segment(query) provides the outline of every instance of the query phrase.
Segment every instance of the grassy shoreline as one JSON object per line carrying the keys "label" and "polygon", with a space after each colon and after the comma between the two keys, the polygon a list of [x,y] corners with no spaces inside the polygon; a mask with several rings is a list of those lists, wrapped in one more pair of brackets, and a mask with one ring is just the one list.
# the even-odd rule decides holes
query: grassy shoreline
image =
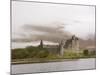
{"label": "grassy shoreline", "polygon": [[29,59],[16,59],[11,62],[12,65],[23,64],[30,64],[35,63],[33,64],[38,63],[47,63],[51,62],[49,63],[54,62],[59,62],[68,61],[72,61],[76,60],[83,59],[95,58],[97,57],[83,57],[79,58],[75,58],[71,59],[70,58],[68,59],[64,58],[60,58],[56,59],[58,58],[54,59],[49,59],[49,60],[41,58],[41,59],[36,60],[31,58]]}

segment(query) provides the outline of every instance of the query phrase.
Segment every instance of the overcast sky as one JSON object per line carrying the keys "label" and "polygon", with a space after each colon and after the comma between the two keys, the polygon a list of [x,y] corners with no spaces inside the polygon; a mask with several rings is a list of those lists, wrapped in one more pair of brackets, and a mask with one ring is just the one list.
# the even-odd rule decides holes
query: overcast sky
{"label": "overcast sky", "polygon": [[85,37],[89,34],[94,34],[95,32],[95,7],[93,6],[89,6],[71,5],[55,4],[43,3],[27,2],[13,1],[12,4],[12,37],[13,41],[17,42],[18,41],[24,42],[38,40],[40,39],[52,41],[56,41],[62,39],[66,39],[68,36],[75,35],[78,37],[83,38],[87,38]]}

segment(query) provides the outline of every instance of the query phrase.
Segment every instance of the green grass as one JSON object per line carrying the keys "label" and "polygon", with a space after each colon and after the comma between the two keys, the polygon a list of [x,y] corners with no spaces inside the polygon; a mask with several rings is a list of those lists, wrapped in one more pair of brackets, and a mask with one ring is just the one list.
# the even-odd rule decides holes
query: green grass
{"label": "green grass", "polygon": [[88,52],[83,52],[85,51],[81,50],[77,53],[75,50],[64,50],[64,54],[65,55],[61,56],[57,54],[53,54],[48,52],[46,48],[42,48],[42,49],[38,47],[34,47],[30,46],[25,48],[20,48],[12,50],[12,63],[20,63],[18,64],[23,63],[34,63],[45,62],[49,62],[56,61],[54,62],[59,61],[61,61],[67,59],[65,60],[70,59],[74,59],[89,58],[95,58],[96,56],[96,55],[93,51],[90,55]]}

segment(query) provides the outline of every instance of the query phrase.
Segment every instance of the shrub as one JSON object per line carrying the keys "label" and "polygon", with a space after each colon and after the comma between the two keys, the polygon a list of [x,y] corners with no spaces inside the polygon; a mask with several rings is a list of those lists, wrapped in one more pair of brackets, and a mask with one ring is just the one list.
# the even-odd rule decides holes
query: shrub
{"label": "shrub", "polygon": [[89,53],[88,49],[85,49],[83,52],[83,54],[87,56]]}
{"label": "shrub", "polygon": [[50,53],[46,50],[42,50],[38,52],[40,53],[37,54],[37,57],[42,58],[46,58],[49,54]]}
{"label": "shrub", "polygon": [[29,46],[25,48],[21,48],[13,49],[12,52],[12,59],[20,59],[31,58],[35,57],[36,58],[44,58],[48,56],[49,54],[48,50],[46,48],[42,48],[30,46]]}
{"label": "shrub", "polygon": [[12,59],[18,59],[27,58],[28,56],[28,52],[24,49],[19,48],[17,49],[12,50],[11,56],[12,54]]}
{"label": "shrub", "polygon": [[39,50],[37,47],[29,46],[25,48],[27,51],[28,52],[28,56],[29,58],[34,57],[36,56]]}
{"label": "shrub", "polygon": [[29,46],[25,48],[27,51],[31,53],[32,51],[33,53],[34,47],[33,46]]}

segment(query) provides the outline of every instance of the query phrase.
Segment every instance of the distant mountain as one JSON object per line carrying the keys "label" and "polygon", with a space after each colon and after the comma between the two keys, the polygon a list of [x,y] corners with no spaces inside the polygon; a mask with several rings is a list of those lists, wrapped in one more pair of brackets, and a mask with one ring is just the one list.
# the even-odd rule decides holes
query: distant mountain
{"label": "distant mountain", "polygon": [[86,48],[91,46],[95,47],[96,43],[95,37],[94,39],[89,39],[85,40],[80,38],[79,39],[80,48]]}

